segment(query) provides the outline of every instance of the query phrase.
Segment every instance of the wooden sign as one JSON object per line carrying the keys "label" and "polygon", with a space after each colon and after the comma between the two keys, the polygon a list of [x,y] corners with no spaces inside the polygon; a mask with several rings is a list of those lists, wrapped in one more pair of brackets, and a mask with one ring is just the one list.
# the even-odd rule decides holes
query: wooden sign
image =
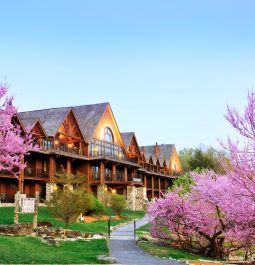
{"label": "wooden sign", "polygon": [[24,213],[34,213],[35,211],[35,198],[24,198],[22,199],[21,212]]}

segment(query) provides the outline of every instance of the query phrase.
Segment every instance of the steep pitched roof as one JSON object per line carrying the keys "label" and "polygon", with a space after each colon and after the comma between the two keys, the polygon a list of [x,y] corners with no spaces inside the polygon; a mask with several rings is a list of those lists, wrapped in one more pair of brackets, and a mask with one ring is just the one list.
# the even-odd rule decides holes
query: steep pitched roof
{"label": "steep pitched roof", "polygon": [[123,132],[122,134],[121,132],[121,136],[123,141],[126,148],[128,148],[134,135],[135,135],[134,132]]}
{"label": "steep pitched roof", "polygon": [[25,119],[22,119],[22,122],[25,128],[26,132],[30,132],[30,131],[35,124],[38,120],[38,118],[29,118]]}
{"label": "steep pitched roof", "polygon": [[96,127],[101,117],[105,111],[109,103],[98,103],[100,104],[85,105],[73,107],[74,112],[76,117],[77,117],[79,125],[84,136],[87,141],[91,138]]}
{"label": "steep pitched roof", "polygon": [[160,148],[160,154],[157,156],[156,157],[155,150],[155,146],[157,145],[143,146],[142,145],[141,150],[144,150],[145,152],[146,161],[149,161],[151,155],[153,161],[157,161],[157,158],[162,166],[163,163],[165,159],[167,166],[169,166],[171,157],[174,149],[174,144],[163,144],[157,146]]}
{"label": "steep pitched roof", "polygon": [[55,136],[56,133],[61,124],[72,108],[70,107],[64,107],[60,108],[56,108],[39,110],[23,112],[19,112],[18,115],[23,124],[26,123],[26,130],[28,125],[29,126],[38,119],[40,120],[48,136]]}
{"label": "steep pitched roof", "polygon": [[40,120],[48,136],[54,136],[62,123],[70,111],[73,109],[74,114],[77,119],[80,128],[85,139],[88,140],[91,138],[94,131],[100,119],[109,103],[98,103],[100,104],[84,105],[72,107],[67,107],[55,108],[39,110],[23,112],[19,112],[18,116],[22,123],[26,123],[26,128],[27,128],[35,123],[38,118]]}

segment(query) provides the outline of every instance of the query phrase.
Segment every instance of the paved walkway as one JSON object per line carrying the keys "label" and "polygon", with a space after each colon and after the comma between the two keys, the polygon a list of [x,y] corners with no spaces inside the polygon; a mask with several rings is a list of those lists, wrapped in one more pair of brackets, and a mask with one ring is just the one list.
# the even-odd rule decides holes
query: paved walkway
{"label": "paved walkway", "polygon": [[[132,223],[121,227],[111,233],[111,237],[109,241],[110,257],[114,258],[118,264],[129,265],[152,265],[156,264],[159,265],[164,264],[175,265],[179,265],[184,264],[176,261],[172,261],[168,259],[161,258],[155,257],[147,253],[138,247],[134,239],[134,226],[133,221]],[[149,222],[145,217],[143,219],[136,221],[136,228],[138,228]]]}

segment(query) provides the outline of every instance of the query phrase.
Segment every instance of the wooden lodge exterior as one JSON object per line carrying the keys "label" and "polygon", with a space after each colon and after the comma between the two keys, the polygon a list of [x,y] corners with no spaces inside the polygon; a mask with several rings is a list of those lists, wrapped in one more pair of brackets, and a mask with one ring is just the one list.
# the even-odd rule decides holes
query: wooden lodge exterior
{"label": "wooden lodge exterior", "polygon": [[36,151],[31,151],[30,155],[25,156],[26,168],[19,173],[19,180],[5,172],[0,172],[0,198],[2,202],[13,202],[15,191],[19,190],[29,196],[33,196],[35,191],[39,191],[42,198],[47,198],[53,190],[55,184],[52,184],[55,173],[62,167],[69,173],[74,173],[78,171],[86,175],[86,186],[97,196],[102,200],[107,193],[115,192],[127,196],[129,207],[133,209],[140,208],[136,205],[143,200],[159,197],[171,184],[174,177],[182,172],[178,156],[174,145],[156,145],[140,147],[134,132],[120,133],[109,102],[99,104],[38,110],[18,113],[14,122],[18,122],[23,130],[32,134],[40,148]]}

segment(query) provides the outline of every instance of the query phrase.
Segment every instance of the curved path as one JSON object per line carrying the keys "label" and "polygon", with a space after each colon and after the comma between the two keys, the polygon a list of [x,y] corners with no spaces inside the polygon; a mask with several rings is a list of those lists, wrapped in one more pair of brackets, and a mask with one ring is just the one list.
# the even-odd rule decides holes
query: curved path
{"label": "curved path", "polygon": [[[134,226],[133,222],[129,224],[120,227],[111,233],[111,236],[109,240],[110,256],[112,258],[119,264],[128,265],[152,265],[156,264],[158,265],[165,264],[174,265],[180,265],[181,263],[179,262],[152,256],[138,247],[134,239]],[[146,218],[144,218],[136,221],[136,228],[138,228],[149,222]]]}

